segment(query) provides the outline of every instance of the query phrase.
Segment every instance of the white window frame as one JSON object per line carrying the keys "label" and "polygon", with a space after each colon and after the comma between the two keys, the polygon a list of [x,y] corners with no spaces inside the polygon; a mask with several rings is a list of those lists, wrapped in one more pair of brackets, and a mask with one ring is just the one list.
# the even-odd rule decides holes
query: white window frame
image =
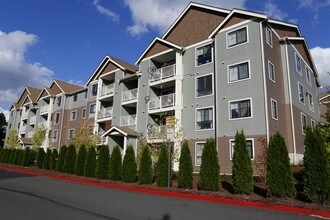
{"label": "white window frame", "polygon": [[[301,76],[302,76],[302,68],[303,70],[302,65],[302,59],[298,53],[295,53],[295,68],[297,73]],[[299,60],[300,66],[300,72],[298,69],[298,64],[297,66],[298,62]]]}
{"label": "white window frame", "polygon": [[202,161],[202,153],[200,157],[201,157],[201,162],[199,165],[197,162],[197,145],[199,144],[203,144],[203,147],[202,152],[203,154],[203,150],[205,146],[205,143],[207,142],[203,141],[198,141],[200,142],[195,142],[195,166],[199,167],[200,165],[201,167]]}
{"label": "white window frame", "polygon": [[[212,45],[213,44],[209,42],[207,43],[202,45],[198,45],[200,46],[195,47],[195,67],[199,67],[210,64],[214,62],[213,59],[213,55],[214,57],[213,53],[214,53]],[[198,66],[197,55],[197,51],[199,48],[207,46],[208,45],[212,46],[211,47],[211,60],[210,62],[199,65]]]}
{"label": "white window frame", "polygon": [[[56,112],[55,114],[54,121],[54,125],[56,125],[60,123],[60,112]],[[56,121],[56,116],[59,115],[59,118],[58,116],[59,119],[57,123]]]}
{"label": "white window frame", "polygon": [[307,96],[309,107],[309,108],[313,113],[314,111],[314,104],[313,95],[309,92],[307,92]]}
{"label": "white window frame", "polygon": [[[68,139],[73,139],[75,134],[75,129],[69,129],[68,132]],[[72,137],[70,137],[70,132],[73,132]]]}
{"label": "white window frame", "polygon": [[[214,118],[214,106],[205,106],[207,107],[196,108],[195,111],[195,131],[201,131],[214,130],[215,123]],[[212,128],[202,129],[197,129],[197,111],[200,110],[204,109],[208,109],[211,108],[212,110]]]}
{"label": "white window frame", "polygon": [[[98,83],[96,82],[97,83],[93,83],[91,86],[91,94],[90,92],[91,96],[92,97],[97,97],[98,93],[98,88],[99,90],[98,85]],[[97,90],[96,88],[96,93],[94,96],[93,91],[93,89],[96,84]]]}
{"label": "white window frame", "polygon": [[[86,118],[86,108],[83,108],[82,111],[82,119]],[[85,111],[85,115],[84,113]]]}
{"label": "white window frame", "polygon": [[[63,99],[62,98],[62,94],[61,96],[57,96],[56,99],[56,105],[57,107],[61,107],[62,105]],[[59,100],[60,98],[60,105],[59,103],[58,99]]]}
{"label": "white window frame", "polygon": [[[249,35],[248,26],[241,26],[243,27],[238,27],[234,29],[227,32],[226,35],[226,45],[227,49],[235,48],[235,47],[243,45],[249,43]],[[244,28],[246,29],[246,42],[241,42],[243,43],[236,44],[232,46],[229,46],[229,35],[232,33],[241,29],[245,29]]]}
{"label": "white window frame", "polygon": [[[245,98],[234,100],[232,100],[228,101],[228,106],[229,120],[240,120],[249,119],[253,118],[253,104],[252,99],[250,96],[249,98]],[[248,100],[250,101],[250,108],[251,116],[247,117],[233,118],[231,118],[231,110],[230,106],[232,102],[236,102],[245,101]]]}
{"label": "white window frame", "polygon": [[[52,130],[51,139],[51,143],[56,143],[58,140],[58,136],[59,132],[58,134],[58,129],[54,129],[56,130]],[[53,135],[55,131],[56,133],[56,139],[53,138]]]}
{"label": "white window frame", "polygon": [[[89,107],[89,118],[94,117],[95,117],[96,111],[96,103],[94,104],[90,104]],[[95,105],[95,112],[91,114],[91,106],[94,105]]]}
{"label": "white window frame", "polygon": [[[246,141],[251,141],[252,143],[252,156],[251,160],[254,160],[255,156],[254,140],[254,138],[246,138]],[[230,156],[229,154],[230,160],[234,159],[233,158],[233,153],[232,142],[236,141],[234,140],[236,139],[229,139]]]}
{"label": "white window frame", "polygon": [[[197,76],[195,79],[195,98],[199,98],[211,96],[214,94],[214,80],[213,73],[208,73],[210,74],[206,74],[201,76]],[[197,92],[198,86],[198,79],[204,77],[208,76],[211,75],[212,81],[212,90],[211,94],[206,95],[198,96],[198,90]]]}
{"label": "white window frame", "polygon": [[[77,118],[77,110],[74,110],[70,112],[70,121],[75,121]],[[75,118],[73,118],[73,113],[75,113]]]}
{"label": "white window frame", "polygon": [[266,27],[266,43],[271,47],[273,47],[272,31],[269,27]]}
{"label": "white window frame", "polygon": [[311,125],[312,129],[315,129],[316,125],[316,121],[312,119],[311,120]]}
{"label": "white window frame", "polygon": [[306,65],[305,69],[306,75],[306,81],[308,85],[312,86],[312,72]]}
{"label": "white window frame", "polygon": [[[277,101],[275,99],[271,98],[271,111],[272,119],[277,120],[278,120],[278,108]],[[273,104],[274,102],[276,107],[275,109],[276,113],[275,111],[276,117],[274,117],[273,107]]]}
{"label": "white window frame", "polygon": [[[228,83],[234,83],[243,81],[251,79],[251,69],[250,60],[246,60],[244,61],[228,65],[227,68]],[[230,68],[234,66],[237,66],[241,64],[243,64],[246,63],[248,64],[248,77],[243,79],[238,79],[236,80],[230,81]]]}
{"label": "white window frame", "polygon": [[307,118],[306,114],[305,114],[301,112],[301,124],[302,134],[305,135],[305,133],[303,123],[303,118],[305,118],[306,126],[307,127],[308,126],[307,122]]}
{"label": "white window frame", "polygon": [[[275,83],[276,81],[275,67],[273,63],[268,60],[268,68],[269,80],[270,80]],[[272,66],[273,74],[274,79],[272,79],[271,74],[271,68]]]}
{"label": "white window frame", "polygon": [[[73,102],[77,102],[79,98],[78,94],[74,94],[72,97],[73,99],[72,100]],[[75,97],[77,97],[76,101],[75,98]]]}
{"label": "white window frame", "polygon": [[[299,81],[298,83],[298,98],[300,103],[304,105],[305,105],[305,94],[304,87]],[[302,89],[302,95],[303,101],[302,103],[301,98],[300,85]]]}

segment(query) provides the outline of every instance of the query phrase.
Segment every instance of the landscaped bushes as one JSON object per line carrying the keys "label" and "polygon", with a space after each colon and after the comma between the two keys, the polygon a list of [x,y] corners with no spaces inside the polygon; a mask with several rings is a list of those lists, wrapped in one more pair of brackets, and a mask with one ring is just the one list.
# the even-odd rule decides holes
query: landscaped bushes
{"label": "landscaped bushes", "polygon": [[110,180],[118,180],[118,181],[122,179],[122,159],[120,149],[118,145],[116,145],[113,150],[110,159],[109,172],[109,176]]}
{"label": "landscaped bushes", "polygon": [[139,170],[139,174],[138,178],[139,184],[148,184],[152,183],[153,178],[152,175],[152,162],[150,152],[148,146],[144,146],[142,150],[142,154],[141,156]]}
{"label": "landscaped bushes", "polygon": [[38,148],[37,161],[37,167],[40,169],[44,168],[43,167],[43,165],[45,157],[45,152],[43,148]]}
{"label": "landscaped bushes", "polygon": [[50,169],[50,158],[51,160],[52,151],[48,148],[44,159],[43,166],[44,169]]}
{"label": "landscaped bushes", "polygon": [[178,187],[181,188],[189,188],[189,189],[193,188],[193,170],[192,159],[190,151],[188,144],[189,143],[185,140],[183,143],[181,150],[181,153],[179,161],[178,183]]}
{"label": "landscaped bushes", "polygon": [[137,178],[137,164],[135,160],[135,156],[133,147],[132,145],[128,145],[127,147],[123,161],[122,174],[122,178],[124,182],[136,182]]}
{"label": "landscaped bushes", "polygon": [[99,151],[96,167],[96,177],[100,179],[108,179],[109,175],[109,163],[110,159],[109,150],[108,146],[104,145],[102,145]]}
{"label": "landscaped bushes", "polygon": [[96,152],[94,147],[89,147],[87,151],[86,162],[85,160],[84,167],[84,176],[90,177],[94,177],[95,176],[96,164]]}
{"label": "landscaped bushes", "polygon": [[74,173],[78,175],[83,175],[84,173],[84,167],[86,159],[86,157],[87,153],[85,145],[82,145],[79,149],[79,150],[75,164],[75,171]]}
{"label": "landscaped bushes", "polygon": [[74,172],[76,157],[76,150],[75,146],[71,145],[70,145],[67,150],[65,157],[63,168],[66,173],[73,174]]}
{"label": "landscaped bushes", "polygon": [[58,151],[55,149],[53,149],[52,152],[50,160],[50,168],[51,170],[55,170],[56,168],[58,155]]}
{"label": "landscaped bushes", "polygon": [[168,151],[166,146],[164,145],[163,145],[160,152],[159,157],[156,168],[156,180],[157,186],[163,187],[168,186]]}
{"label": "landscaped bushes", "polygon": [[65,145],[64,145],[60,148],[60,152],[58,158],[56,169],[57,171],[64,172],[64,168],[63,170],[65,158],[67,150],[67,146]]}

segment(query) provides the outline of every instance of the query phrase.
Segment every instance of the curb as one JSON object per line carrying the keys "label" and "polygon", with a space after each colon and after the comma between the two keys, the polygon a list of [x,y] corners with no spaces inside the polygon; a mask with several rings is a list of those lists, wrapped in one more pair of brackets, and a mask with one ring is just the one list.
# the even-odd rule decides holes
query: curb
{"label": "curb", "polygon": [[260,202],[249,201],[215,197],[180,193],[155,190],[126,186],[114,184],[106,183],[102,183],[68,177],[64,177],[53,175],[38,173],[39,172],[26,171],[19,169],[0,166],[0,169],[12,172],[20,173],[28,175],[46,177],[66,181],[98,186],[129,191],[152,194],[171,197],[181,198],[195,200],[212,202],[225,204],[236,205],[240,206],[257,208],[267,210],[283,212],[315,217],[328,218],[330,219],[330,212],[310,209],[307,209],[290,206],[279,205]]}

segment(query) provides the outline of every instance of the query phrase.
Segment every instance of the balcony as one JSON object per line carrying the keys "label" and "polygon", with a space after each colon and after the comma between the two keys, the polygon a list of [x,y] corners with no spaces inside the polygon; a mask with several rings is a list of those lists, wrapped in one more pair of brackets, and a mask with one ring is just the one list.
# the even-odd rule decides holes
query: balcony
{"label": "balcony", "polygon": [[110,119],[112,117],[113,107],[109,107],[107,108],[103,108],[98,111],[97,119],[100,120],[106,119]]}
{"label": "balcony", "polygon": [[174,64],[167,66],[157,69],[156,70],[154,73],[150,74],[149,82],[152,83],[160,82],[165,79],[167,79],[171,77],[175,76],[175,69],[176,65]]}
{"label": "balcony", "polygon": [[28,115],[29,111],[25,111],[23,112],[22,113],[22,119],[24,119],[28,118]]}
{"label": "balcony", "polygon": [[148,139],[166,139],[167,130],[167,126],[166,125],[162,125],[158,126],[157,125],[153,125],[151,129],[148,132]]}
{"label": "balcony", "polygon": [[41,127],[47,128],[47,121],[42,121],[44,122],[40,122],[39,121],[38,126]]}
{"label": "balcony", "polygon": [[49,109],[49,106],[47,105],[43,106],[41,106],[40,110],[40,114],[44,114],[48,113]]}
{"label": "balcony", "polygon": [[99,98],[107,97],[108,96],[113,95],[114,91],[114,84],[108,84],[110,85],[103,86],[100,88],[99,93]]}
{"label": "balcony", "polygon": [[36,116],[31,116],[30,118],[30,122],[28,123],[32,124],[35,124],[36,120]]}
{"label": "balcony", "polygon": [[20,133],[25,133],[26,131],[26,125],[22,125],[21,127],[20,125],[19,132]]}
{"label": "balcony", "polygon": [[149,101],[149,110],[160,110],[160,111],[164,109],[165,108],[173,107],[175,104],[175,93],[171,93],[173,94],[169,94],[161,96],[155,98],[151,98]]}
{"label": "balcony", "polygon": [[120,125],[123,126],[131,126],[136,124],[136,115],[130,115],[126,116],[122,116],[120,121]]}
{"label": "balcony", "polygon": [[137,88],[134,89],[125,91],[124,90],[122,97],[122,102],[133,100],[136,100],[137,98]]}
{"label": "balcony", "polygon": [[33,133],[35,132],[32,131],[30,132],[28,132],[27,137],[28,138],[32,138],[33,137]]}

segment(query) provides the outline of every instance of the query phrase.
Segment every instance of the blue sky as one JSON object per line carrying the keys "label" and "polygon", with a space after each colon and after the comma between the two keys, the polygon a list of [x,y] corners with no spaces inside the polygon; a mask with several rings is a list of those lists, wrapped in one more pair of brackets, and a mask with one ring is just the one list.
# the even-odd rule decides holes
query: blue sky
{"label": "blue sky", "polygon": [[[156,35],[160,37],[189,2],[185,0],[51,0],[0,0],[0,110],[6,113],[12,101],[16,101],[23,88],[27,85],[38,87],[48,86],[51,80],[55,78],[64,81],[76,83],[83,85],[107,53],[133,64]],[[272,0],[268,1],[258,0],[202,0],[198,2],[228,9],[239,8],[265,13],[270,17],[298,24],[307,41],[320,75],[321,84],[330,85],[330,77],[326,75],[330,70],[329,62],[330,58],[330,27],[329,23],[330,13],[330,0]]]}

